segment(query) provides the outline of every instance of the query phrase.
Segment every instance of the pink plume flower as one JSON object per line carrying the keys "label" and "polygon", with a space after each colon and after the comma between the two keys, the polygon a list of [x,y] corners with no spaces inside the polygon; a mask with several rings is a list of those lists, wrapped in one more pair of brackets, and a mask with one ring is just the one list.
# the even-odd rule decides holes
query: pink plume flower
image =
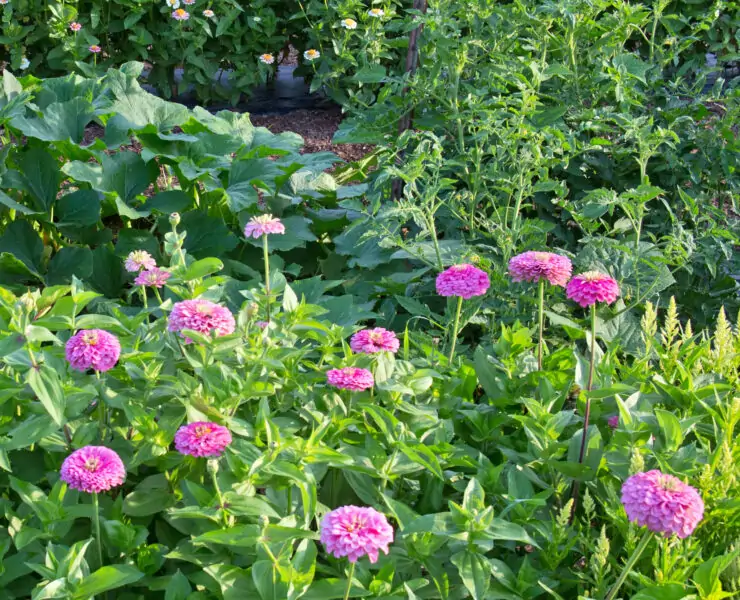
{"label": "pink plume flower", "polygon": [[129,254],[125,262],[125,269],[129,272],[138,272],[142,270],[150,270],[156,268],[156,262],[152,256],[147,251],[141,250],[136,250]]}
{"label": "pink plume flower", "polygon": [[603,302],[610,304],[614,302],[620,294],[620,290],[616,281],[608,275],[602,273],[597,271],[590,271],[575,276],[567,283],[566,294],[568,298],[573,300],[583,307],[587,307],[598,302]]}
{"label": "pink plume flower", "polygon": [[97,371],[104,372],[114,367],[120,357],[121,347],[118,338],[114,335],[103,330],[95,329],[79,331],[67,341],[65,348],[65,355],[72,368],[81,371],[85,371],[92,368]]}
{"label": "pink plume flower", "polygon": [[371,354],[385,351],[395,353],[399,350],[400,343],[394,332],[381,328],[361,330],[353,335],[350,342],[350,347],[354,352]]}
{"label": "pink plume flower", "polygon": [[612,415],[608,420],[608,426],[612,429],[617,429],[619,425],[619,415]]}
{"label": "pink plume flower", "polygon": [[509,262],[508,269],[513,281],[518,282],[524,281],[537,283],[544,278],[552,285],[565,287],[572,274],[572,263],[567,257],[553,253],[528,251],[513,257]]}
{"label": "pink plume flower", "polygon": [[[204,299],[197,299],[193,300],[187,300],[175,303],[169,317],[168,330],[172,332],[179,332],[186,328],[209,336],[213,330],[219,337],[231,334],[235,329],[235,320],[231,312],[224,307]],[[192,339],[185,337],[185,343],[191,343]]]}
{"label": "pink plume flower", "polygon": [[64,460],[60,472],[60,479],[67,483],[70,488],[89,493],[98,493],[109,490],[122,484],[126,476],[126,470],[122,461],[116,452],[106,447],[100,446],[87,446],[73,452]]}
{"label": "pink plume flower", "polygon": [[220,456],[224,450],[232,441],[231,433],[227,428],[212,422],[195,422],[179,428],[174,437],[176,450],[182,454],[198,457]]}
{"label": "pink plume flower", "polygon": [[264,235],[273,234],[285,234],[285,227],[282,223],[279,218],[274,217],[270,214],[264,214],[256,217],[252,217],[245,227],[244,233],[247,238],[252,237],[256,239]]}
{"label": "pink plume flower", "polygon": [[490,286],[490,280],[488,274],[484,271],[469,264],[461,264],[450,267],[438,275],[436,281],[436,289],[438,294],[445,297],[454,296],[461,297],[467,299],[485,294]]}
{"label": "pink plume flower", "polygon": [[371,563],[376,563],[378,559],[378,553],[381,549],[387,556],[389,550],[388,546],[394,541],[394,531],[383,514],[370,507],[361,507],[349,505],[338,508],[326,514],[322,520],[321,527],[320,539],[327,552],[337,558],[347,557],[350,562],[354,563],[367,554]]}
{"label": "pink plume flower", "polygon": [[140,286],[161,288],[171,276],[171,273],[155,266],[154,268],[140,272],[138,276],[135,279],[134,284]]}
{"label": "pink plume flower", "polygon": [[372,373],[366,369],[351,367],[346,367],[341,369],[332,369],[327,372],[327,379],[329,384],[340,389],[345,389],[353,391],[362,391],[374,387],[374,379]]}
{"label": "pink plume flower", "polygon": [[622,501],[629,520],[635,522],[640,526],[645,526],[652,531],[662,533],[667,537],[674,533],[680,538],[689,537],[702,519],[704,511],[704,503],[697,490],[671,475],[665,474],[657,470],[639,473],[628,478],[622,486]]}

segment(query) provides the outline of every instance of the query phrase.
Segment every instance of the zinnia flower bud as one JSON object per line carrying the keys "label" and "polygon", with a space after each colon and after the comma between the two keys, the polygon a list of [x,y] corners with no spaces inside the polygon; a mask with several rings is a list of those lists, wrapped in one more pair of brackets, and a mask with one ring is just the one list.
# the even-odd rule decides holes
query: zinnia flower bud
{"label": "zinnia flower bud", "polygon": [[174,228],[178,226],[179,225],[181,221],[181,217],[179,213],[175,212],[172,212],[169,217],[169,221],[170,225]]}

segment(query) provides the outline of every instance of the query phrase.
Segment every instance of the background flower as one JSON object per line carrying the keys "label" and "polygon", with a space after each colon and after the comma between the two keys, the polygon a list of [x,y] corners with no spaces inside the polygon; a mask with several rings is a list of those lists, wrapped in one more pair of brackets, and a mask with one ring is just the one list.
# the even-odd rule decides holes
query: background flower
{"label": "background flower", "polygon": [[82,29],[82,25],[80,23],[76,22],[72,22],[69,26],[70,30],[74,32],[78,32]]}
{"label": "background flower", "polygon": [[306,60],[312,61],[318,59],[320,56],[320,52],[314,49],[310,49],[305,51],[303,55]]}
{"label": "background flower", "polygon": [[436,288],[439,295],[447,297],[452,296],[457,296],[467,299],[485,294],[490,286],[490,280],[487,273],[469,264],[460,264],[449,268],[438,275],[436,281]]}
{"label": "background flower", "polygon": [[99,46],[94,44],[90,46],[89,47],[89,51],[92,53],[96,54],[101,52],[102,50],[103,49]]}
{"label": "background flower", "polygon": [[156,262],[152,256],[147,251],[141,250],[131,251],[127,257],[125,263],[125,269],[129,272],[137,272],[141,270],[149,270],[156,267]]}
{"label": "background flower", "polygon": [[347,29],[353,30],[357,28],[357,23],[354,19],[348,18],[347,18],[341,21],[342,28],[343,27]]}
{"label": "background flower", "polygon": [[327,379],[329,384],[340,389],[345,389],[353,391],[362,391],[373,387],[374,383],[374,379],[372,373],[366,369],[351,367],[346,367],[341,369],[332,369],[327,372]]}
{"label": "background flower", "polygon": [[211,18],[215,16],[215,14],[212,10],[208,9],[205,9],[202,14],[203,14],[203,16],[207,18]]}
{"label": "background flower", "polygon": [[[212,331],[218,336],[230,335],[235,329],[235,321],[231,312],[224,307],[204,299],[197,299],[193,300],[187,300],[175,303],[169,317],[168,330],[172,332],[179,332],[184,329],[188,329],[209,335]],[[185,338],[186,343],[190,343],[192,340]]]}
{"label": "background flower", "polygon": [[573,300],[583,307],[587,307],[597,302],[603,302],[610,304],[616,300],[620,293],[619,287],[616,281],[608,275],[595,271],[589,271],[573,277],[568,283],[566,289],[566,294],[568,298]]}
{"label": "background flower", "polygon": [[213,456],[220,456],[224,450],[232,441],[231,433],[227,428],[212,422],[195,422],[179,428],[175,435],[175,448],[182,454],[198,457]]}
{"label": "background flower", "polygon": [[398,351],[400,343],[394,332],[381,328],[361,330],[353,335],[350,342],[351,349],[355,352],[371,354],[386,351],[394,353]]}
{"label": "background flower", "polygon": [[276,61],[273,55],[269,53],[265,53],[261,55],[260,54],[259,60],[264,64],[272,64]]}
{"label": "background flower", "polygon": [[264,214],[250,219],[245,228],[244,233],[247,238],[252,237],[256,239],[264,235],[273,234],[285,234],[285,228],[279,218],[274,217],[270,214]]}
{"label": "background flower", "polygon": [[72,368],[81,371],[85,371],[92,368],[97,371],[104,372],[114,367],[120,356],[121,348],[119,340],[115,335],[100,329],[91,329],[78,332],[67,341],[65,348],[65,355]]}
{"label": "background flower", "polygon": [[100,446],[87,446],[73,452],[64,460],[60,472],[60,479],[68,484],[69,488],[89,493],[98,493],[109,490],[122,484],[126,476],[126,470],[122,461],[116,452],[106,447]]}
{"label": "background flower", "polygon": [[389,544],[393,543],[394,535],[393,529],[384,515],[371,507],[361,507],[349,505],[338,508],[326,514],[323,519],[321,525],[320,539],[327,552],[337,558],[347,557],[350,562],[354,563],[362,557],[367,555],[371,563],[376,563],[381,550],[387,555],[389,551]]}
{"label": "background flower", "polygon": [[172,12],[172,18],[179,21],[184,21],[188,20],[190,16],[188,12],[183,9],[178,9]]}
{"label": "background flower", "polygon": [[171,276],[171,273],[155,266],[154,268],[140,272],[134,281],[135,285],[161,288]]}
{"label": "background flower", "polygon": [[542,279],[546,280],[552,285],[565,287],[572,274],[572,262],[566,257],[558,254],[547,252],[537,252],[529,251],[513,257],[509,262],[508,269],[513,281],[518,282],[524,281],[537,283]]}

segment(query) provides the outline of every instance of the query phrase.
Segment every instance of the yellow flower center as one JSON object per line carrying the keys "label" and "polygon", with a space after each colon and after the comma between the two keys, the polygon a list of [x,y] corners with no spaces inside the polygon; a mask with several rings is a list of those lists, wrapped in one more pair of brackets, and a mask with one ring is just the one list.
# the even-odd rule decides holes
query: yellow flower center
{"label": "yellow flower center", "polygon": [[546,262],[550,260],[550,254],[546,252],[535,252],[534,254],[534,258],[538,261]]}
{"label": "yellow flower center", "polygon": [[213,315],[212,314],[212,308],[210,305],[206,304],[199,304],[196,309],[197,312],[204,315],[209,316]]}
{"label": "yellow flower center", "polygon": [[678,488],[676,480],[673,479],[666,476],[659,478],[659,486],[663,489],[667,491],[674,491]]}
{"label": "yellow flower center", "polygon": [[91,346],[95,346],[98,342],[98,336],[96,332],[85,332],[82,337],[83,342],[87,345]]}
{"label": "yellow flower center", "polygon": [[98,458],[91,457],[86,460],[84,464],[84,468],[90,472],[95,472],[99,466],[100,462]]}
{"label": "yellow flower center", "polygon": [[585,281],[591,282],[605,279],[607,276],[602,273],[598,271],[589,271],[580,275],[580,278]]}
{"label": "yellow flower center", "polygon": [[200,425],[195,428],[195,434],[196,438],[201,438],[211,432],[211,428],[208,426],[204,425]]}
{"label": "yellow flower center", "polygon": [[382,333],[376,332],[371,332],[369,336],[370,340],[374,342],[381,342],[383,338]]}

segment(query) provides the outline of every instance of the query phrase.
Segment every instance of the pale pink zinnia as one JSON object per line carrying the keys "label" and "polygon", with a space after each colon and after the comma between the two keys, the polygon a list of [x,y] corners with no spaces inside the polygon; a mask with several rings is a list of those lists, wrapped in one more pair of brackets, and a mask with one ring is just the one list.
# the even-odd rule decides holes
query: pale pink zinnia
{"label": "pale pink zinnia", "polygon": [[611,417],[609,417],[608,422],[608,426],[612,429],[617,429],[619,425],[619,415],[614,415]]}
{"label": "pale pink zinnia", "polygon": [[131,251],[127,257],[125,263],[125,269],[129,272],[137,272],[141,270],[150,270],[156,268],[156,262],[152,256],[147,251],[141,250]]}
{"label": "pale pink zinnia", "polygon": [[[208,335],[213,331],[218,336],[230,335],[235,329],[235,320],[231,312],[224,307],[204,299],[196,299],[194,300],[187,300],[175,303],[169,317],[168,330],[172,332],[179,332],[185,329],[189,329],[204,334]],[[186,337],[184,342],[189,343],[193,341]]]}
{"label": "pale pink zinnia", "polygon": [[245,227],[244,233],[247,238],[251,237],[258,238],[264,235],[273,234],[285,234],[285,227],[278,218],[274,217],[270,214],[264,214],[256,217],[252,217]]}
{"label": "pale pink zinnia", "polygon": [[82,29],[82,25],[80,23],[76,22],[72,22],[69,26],[70,30],[74,32],[78,32]]}
{"label": "pale pink zinnia", "polygon": [[171,276],[171,273],[155,266],[154,268],[140,272],[134,281],[135,285],[161,288]]}
{"label": "pale pink zinnia", "polygon": [[175,448],[182,454],[198,457],[220,456],[224,450],[232,441],[231,433],[227,428],[212,422],[195,422],[179,428],[175,435]]}
{"label": "pale pink zinnia", "polygon": [[619,287],[616,281],[608,275],[602,273],[597,271],[590,271],[575,276],[567,283],[566,294],[568,298],[573,300],[583,307],[587,307],[598,302],[603,302],[610,304],[616,300],[620,293]]}
{"label": "pale pink zinnia", "polygon": [[92,369],[101,372],[107,371],[114,367],[120,357],[121,347],[118,338],[114,335],[106,331],[97,329],[82,330],[71,337],[67,342],[65,348],[65,355],[72,368],[81,371]]}
{"label": "pale pink zinnia", "polygon": [[703,500],[696,489],[684,483],[678,478],[655,470],[639,473],[628,478],[622,486],[622,501],[629,520],[635,522],[640,526],[645,526],[652,531],[662,533],[667,537],[674,533],[680,538],[689,537],[703,517],[704,509]]}
{"label": "pale pink zinnia", "polygon": [[395,353],[398,351],[400,343],[394,332],[381,328],[360,330],[351,337],[350,346],[354,352],[371,354],[385,351]]}
{"label": "pale pink zinnia", "polygon": [[172,18],[179,21],[184,21],[188,20],[190,16],[188,12],[183,9],[178,9],[172,12]]}
{"label": "pale pink zinnia", "polygon": [[126,470],[122,461],[116,452],[106,447],[100,446],[87,446],[73,452],[64,460],[60,472],[60,479],[67,483],[70,488],[89,493],[98,493],[109,490],[122,484],[126,476]]}
{"label": "pale pink zinnia", "polygon": [[513,281],[518,282],[524,281],[537,283],[543,279],[556,286],[565,287],[572,274],[572,262],[566,257],[555,253],[545,252],[528,251],[513,257],[509,262],[508,269]]}
{"label": "pale pink zinnia", "polygon": [[346,367],[341,369],[332,369],[327,372],[327,379],[329,384],[340,389],[345,389],[353,391],[361,391],[372,388],[374,384],[374,379],[372,373],[366,369],[351,367]]}
{"label": "pale pink zinnia", "polygon": [[438,275],[436,279],[436,289],[438,294],[442,296],[457,296],[466,299],[485,294],[490,286],[490,280],[488,274],[484,271],[469,264],[461,264],[450,267]]}
{"label": "pale pink zinnia", "polygon": [[204,17],[209,18],[211,18],[215,16],[215,15],[214,11],[209,9],[205,9],[202,13]]}
{"label": "pale pink zinnia", "polygon": [[99,46],[94,44],[90,46],[89,47],[89,51],[92,53],[96,54],[101,52],[102,50],[103,49]]}
{"label": "pale pink zinnia", "polygon": [[367,554],[371,563],[376,563],[378,559],[378,554],[381,550],[387,555],[389,551],[388,547],[394,540],[394,531],[384,515],[371,507],[361,507],[349,505],[338,508],[326,514],[321,523],[320,539],[327,552],[337,558],[347,557],[350,562],[354,563]]}

